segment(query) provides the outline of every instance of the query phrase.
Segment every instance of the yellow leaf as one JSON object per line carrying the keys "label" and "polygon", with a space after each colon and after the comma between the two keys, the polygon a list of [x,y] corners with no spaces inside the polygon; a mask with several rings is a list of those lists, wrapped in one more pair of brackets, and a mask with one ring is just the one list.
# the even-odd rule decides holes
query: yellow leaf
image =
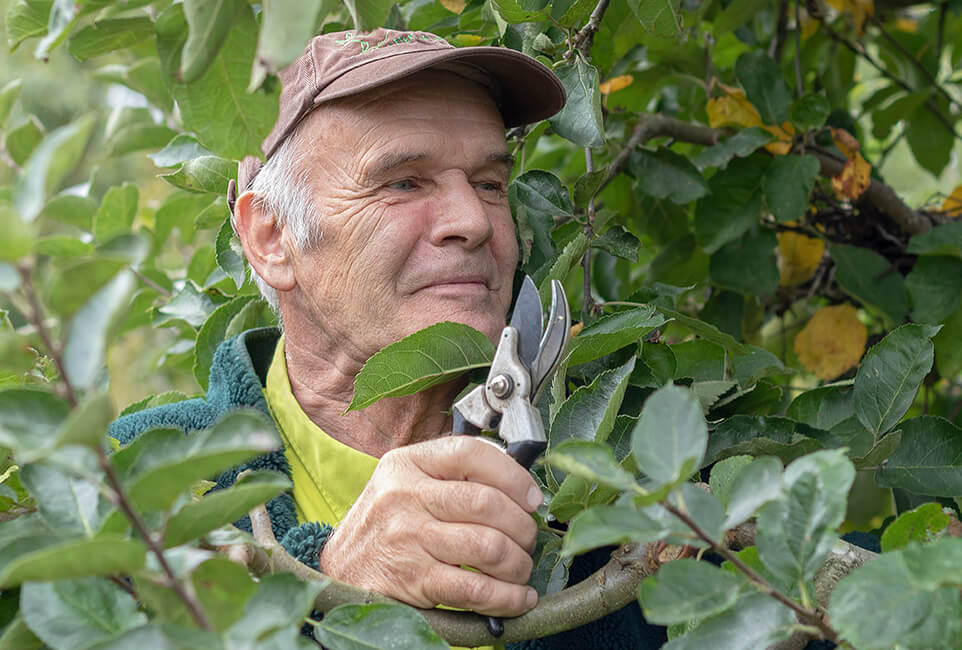
{"label": "yellow leaf", "polygon": [[727,95],[710,99],[706,107],[709,124],[712,128],[728,127],[733,126],[749,127],[760,126],[762,122],[759,113],[746,98],[744,91],[733,89]]}
{"label": "yellow leaf", "polygon": [[570,337],[573,337],[579,334],[584,328],[584,322],[577,322],[572,325],[570,329]]}
{"label": "yellow leaf", "polygon": [[440,0],[441,5],[448,10],[456,14],[460,14],[466,6],[466,0]]}
{"label": "yellow leaf", "polygon": [[455,35],[452,39],[453,44],[459,47],[477,46],[481,43],[482,39],[481,35],[471,34],[465,34],[464,33]]}
{"label": "yellow leaf", "polygon": [[860,144],[854,136],[845,129],[840,129],[832,128],[831,130],[833,141],[836,146],[849,160],[853,159],[856,153],[860,151]]}
{"label": "yellow leaf", "polygon": [[796,337],[794,344],[794,351],[804,367],[815,374],[820,379],[833,379],[856,365],[863,354],[867,338],[866,328],[857,318],[855,309],[850,303],[822,308],[817,311]]}
{"label": "yellow leaf", "polygon": [[820,21],[810,16],[807,11],[803,11],[800,17],[801,31],[801,36],[803,40],[806,40],[816,33],[820,25]]}
{"label": "yellow leaf", "polygon": [[600,91],[606,95],[617,91],[627,87],[633,82],[634,78],[632,75],[621,75],[612,78],[600,83]]}
{"label": "yellow leaf", "polygon": [[766,150],[775,155],[787,155],[791,149],[793,138],[795,131],[794,127],[790,122],[786,122],[779,126],[763,125],[761,127],[776,137],[776,141],[765,145]]}
{"label": "yellow leaf", "polygon": [[855,200],[869,187],[871,180],[870,175],[872,166],[856,151],[855,157],[847,162],[840,174],[832,178],[832,186],[837,198]]}
{"label": "yellow leaf", "polygon": [[823,256],[825,248],[824,240],[789,231],[777,233],[778,251],[777,262],[780,275],[780,286],[786,287],[799,285],[808,281],[815,272]]}
{"label": "yellow leaf", "polygon": [[918,30],[918,21],[912,18],[901,16],[896,18],[894,24],[895,28],[901,31],[909,33],[916,33]]}
{"label": "yellow leaf", "polygon": [[940,208],[947,216],[958,217],[962,216],[962,185],[958,185],[953,191],[943,202]]}

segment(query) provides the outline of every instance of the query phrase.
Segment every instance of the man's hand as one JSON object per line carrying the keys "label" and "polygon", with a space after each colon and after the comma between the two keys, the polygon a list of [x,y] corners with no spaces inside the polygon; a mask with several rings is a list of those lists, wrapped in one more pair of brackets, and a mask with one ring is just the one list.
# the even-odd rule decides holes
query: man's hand
{"label": "man's hand", "polygon": [[[530,554],[535,546],[537,527],[530,515],[542,501],[543,495],[527,471],[500,450],[471,436],[451,436],[396,449],[384,455],[360,497],[327,543],[320,557],[320,570],[334,578],[426,609],[441,604],[496,616],[516,616],[529,610],[537,603],[537,592],[526,584],[533,566]],[[461,566],[475,567],[479,572],[467,570]]]}

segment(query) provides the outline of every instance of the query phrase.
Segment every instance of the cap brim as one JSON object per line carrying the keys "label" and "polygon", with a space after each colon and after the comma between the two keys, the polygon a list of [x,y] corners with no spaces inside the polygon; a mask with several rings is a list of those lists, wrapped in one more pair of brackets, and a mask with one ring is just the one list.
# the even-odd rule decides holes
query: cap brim
{"label": "cap brim", "polygon": [[335,99],[352,95],[392,82],[443,63],[456,62],[470,63],[485,71],[500,87],[500,109],[505,126],[509,128],[549,118],[562,109],[566,99],[564,87],[550,69],[530,57],[506,48],[478,46],[466,48],[442,48],[426,51],[406,52],[372,61],[349,71],[330,83],[315,96],[315,106]]}

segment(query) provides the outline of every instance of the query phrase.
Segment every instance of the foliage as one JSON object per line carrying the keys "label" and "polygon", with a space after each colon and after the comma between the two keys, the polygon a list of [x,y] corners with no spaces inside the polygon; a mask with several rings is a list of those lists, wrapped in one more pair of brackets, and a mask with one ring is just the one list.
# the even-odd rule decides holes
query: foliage
{"label": "foliage", "polygon": [[[228,523],[290,486],[286,479],[261,472],[202,498],[212,476],[277,445],[269,422],[241,412],[200,434],[155,430],[114,454],[103,434],[119,403],[131,411],[182,399],[205,388],[214,350],[227,337],[275,320],[246,274],[223,194],[241,156],[256,153],[277,112],[277,73],[316,31],[387,25],[435,31],[457,45],[496,44],[521,50],[551,65],[568,89],[568,106],[551,120],[508,134],[518,163],[509,195],[518,226],[523,265],[546,297],[550,279],[563,279],[581,330],[542,410],[551,452],[537,472],[548,497],[532,583],[549,592],[561,588],[574,555],[599,546],[630,543],[710,548],[726,560],[720,568],[688,556],[665,564],[636,589],[648,620],[671,626],[670,648],[763,648],[798,630],[861,648],[959,646],[962,603],[956,498],[962,497],[962,350],[962,226],[958,123],[962,113],[962,5],[956,0],[923,5],[887,0],[780,1],[586,0],[279,0],[252,4],[238,0],[5,0],[6,55],[0,98],[0,351],[0,648],[310,646],[299,633],[321,585],[282,574],[255,579],[216,549],[253,541]],[[448,323],[379,352],[358,379],[357,407],[485,365],[492,353],[483,336]],[[398,638],[411,647],[446,646],[409,607],[346,604],[326,616],[316,635],[331,648],[376,647]],[[830,598],[812,584],[845,528],[877,528],[885,553],[840,580]],[[725,540],[752,516],[759,523],[755,547],[734,553]]]}

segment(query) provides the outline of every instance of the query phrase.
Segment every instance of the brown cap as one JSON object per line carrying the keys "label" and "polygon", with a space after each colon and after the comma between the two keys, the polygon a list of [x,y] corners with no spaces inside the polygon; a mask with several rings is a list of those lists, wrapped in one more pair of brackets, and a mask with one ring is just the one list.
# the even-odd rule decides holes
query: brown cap
{"label": "brown cap", "polygon": [[[483,46],[456,48],[441,37],[425,32],[409,32],[380,28],[371,32],[346,31],[316,36],[308,44],[303,54],[279,74],[282,85],[278,117],[273,129],[261,145],[266,158],[270,157],[283,141],[312,110],[325,102],[359,93],[394,81],[428,68],[455,66],[479,71],[479,80],[487,85],[497,103],[506,127],[518,126],[550,117],[559,111],[565,103],[565,92],[561,83],[551,70],[534,59],[512,49]],[[232,211],[239,187],[243,191],[260,169],[261,162],[252,155],[241,161],[236,186],[232,180],[228,189],[228,202]]]}

